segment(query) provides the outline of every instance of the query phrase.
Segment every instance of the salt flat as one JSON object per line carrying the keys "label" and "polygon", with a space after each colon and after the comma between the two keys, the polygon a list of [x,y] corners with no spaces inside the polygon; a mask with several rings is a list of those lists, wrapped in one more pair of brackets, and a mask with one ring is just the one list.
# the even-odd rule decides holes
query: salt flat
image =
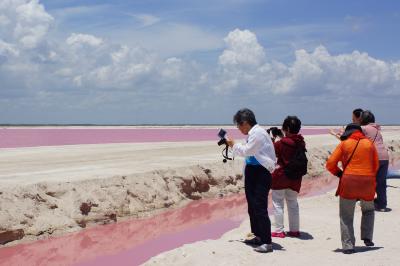
{"label": "salt flat", "polygon": [[[207,163],[217,163],[222,161],[221,152],[222,148],[216,145],[217,141],[181,142],[133,143],[73,145],[40,147],[14,148],[0,149],[0,186],[4,184],[32,184],[46,181],[55,182],[70,182],[74,181],[109,177],[119,175],[124,175],[147,172],[158,170],[176,168]],[[308,147],[327,146],[333,146],[338,143],[336,139],[329,135],[314,135],[305,137]],[[385,142],[394,139],[400,135],[400,131],[383,132]]]}

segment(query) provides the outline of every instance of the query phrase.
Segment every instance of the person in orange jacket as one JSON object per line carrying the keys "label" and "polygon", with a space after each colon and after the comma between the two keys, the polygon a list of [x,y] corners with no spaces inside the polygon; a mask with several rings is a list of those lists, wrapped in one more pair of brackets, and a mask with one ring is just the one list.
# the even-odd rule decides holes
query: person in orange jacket
{"label": "person in orange jacket", "polygon": [[[355,205],[359,199],[362,211],[361,232],[361,238],[367,247],[375,245],[372,241],[374,225],[374,200],[376,184],[376,176],[379,166],[378,154],[374,144],[362,132],[361,126],[353,123],[346,126],[345,130],[341,137],[341,142],[329,158],[326,164],[327,170],[340,178],[339,184],[336,195],[340,197],[339,205],[340,219],[341,237],[343,253],[348,254],[354,253],[355,240],[353,224]],[[339,161],[343,165],[343,170],[338,167]]]}

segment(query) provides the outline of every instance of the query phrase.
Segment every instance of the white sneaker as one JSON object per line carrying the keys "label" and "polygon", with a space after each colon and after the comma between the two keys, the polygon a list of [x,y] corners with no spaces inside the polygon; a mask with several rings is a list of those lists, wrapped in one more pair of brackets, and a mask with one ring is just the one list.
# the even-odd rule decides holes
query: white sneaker
{"label": "white sneaker", "polygon": [[263,244],[259,246],[255,248],[254,247],[254,251],[262,253],[266,253],[273,252],[272,244]]}

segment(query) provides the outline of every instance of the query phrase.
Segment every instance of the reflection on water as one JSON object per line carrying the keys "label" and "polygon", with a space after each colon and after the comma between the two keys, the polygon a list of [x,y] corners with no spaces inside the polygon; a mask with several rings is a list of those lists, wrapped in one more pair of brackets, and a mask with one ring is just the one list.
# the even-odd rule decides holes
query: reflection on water
{"label": "reflection on water", "polygon": [[[219,199],[193,201],[183,208],[170,210],[149,218],[129,220],[110,225],[98,226],[83,230],[77,233],[47,239],[0,249],[0,265],[91,265],[137,265],[162,252],[176,248],[184,244],[206,239],[217,239],[224,233],[238,226],[247,216],[247,205],[243,193]],[[320,194],[335,187],[337,183],[336,178],[328,176],[304,180],[300,196],[307,196]]]}
{"label": "reflection on water", "polygon": [[[72,265],[101,256],[109,256],[128,251],[130,265],[138,264],[161,252],[192,241],[198,240],[200,236],[196,236],[197,233],[205,234],[205,238],[219,237],[222,233],[238,226],[246,214],[246,202],[243,195],[237,195],[221,199],[191,202],[186,207],[174,210],[170,210],[149,218],[129,220],[110,225],[98,226],[72,234],[60,237],[43,240],[27,244],[23,244],[12,247],[0,249],[0,265],[26,265],[29,261],[29,265]],[[195,228],[200,228],[196,232]]]}

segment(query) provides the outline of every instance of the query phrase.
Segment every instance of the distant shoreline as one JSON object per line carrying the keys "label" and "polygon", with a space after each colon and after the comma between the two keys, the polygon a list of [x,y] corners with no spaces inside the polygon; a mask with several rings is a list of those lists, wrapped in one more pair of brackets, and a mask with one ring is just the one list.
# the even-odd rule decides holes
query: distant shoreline
{"label": "distant shoreline", "polygon": [[[99,127],[103,126],[110,127],[193,127],[198,127],[202,126],[206,127],[208,126],[212,127],[219,126],[217,127],[226,126],[234,126],[231,124],[0,124],[0,127]],[[304,124],[301,126],[342,126],[345,124]],[[262,126],[279,126],[282,124],[276,124],[273,123],[269,124],[259,124]],[[382,126],[400,126],[400,124],[379,124]]]}

